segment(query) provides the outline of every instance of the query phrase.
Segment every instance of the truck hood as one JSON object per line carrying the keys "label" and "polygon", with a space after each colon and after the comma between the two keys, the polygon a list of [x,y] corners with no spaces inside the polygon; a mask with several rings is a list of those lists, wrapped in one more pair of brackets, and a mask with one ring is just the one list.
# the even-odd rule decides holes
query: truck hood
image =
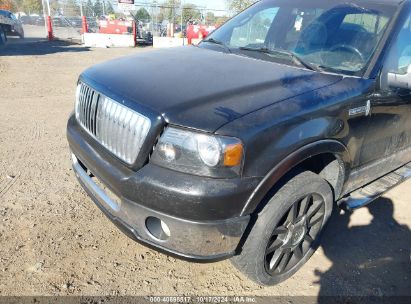
{"label": "truck hood", "polygon": [[136,103],[163,117],[167,123],[178,125],[210,132],[214,132],[224,125],[245,115],[263,108],[277,102],[284,101],[296,96],[330,85],[339,81],[342,77],[334,75],[323,74],[307,70],[237,55],[219,52],[197,47],[182,47],[144,52],[134,55],[113,60],[95,66],[85,71],[81,77],[83,81],[98,86],[97,90],[104,94],[108,92]]}

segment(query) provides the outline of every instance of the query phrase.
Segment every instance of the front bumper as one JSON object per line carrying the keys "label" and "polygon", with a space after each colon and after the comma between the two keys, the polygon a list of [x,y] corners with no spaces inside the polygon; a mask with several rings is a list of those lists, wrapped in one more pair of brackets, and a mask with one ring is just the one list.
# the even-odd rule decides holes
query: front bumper
{"label": "front bumper", "polygon": [[124,164],[105,149],[80,126],[73,115],[68,121],[67,137],[71,151],[84,165],[90,171],[106,186],[117,195],[137,205],[143,206],[149,209],[178,218],[185,219],[196,222],[204,222],[230,219],[239,217],[248,199],[260,182],[262,178],[252,177],[243,177],[235,179],[216,179],[203,177],[177,172],[148,163],[139,169],[133,169]]}
{"label": "front bumper", "polygon": [[[192,261],[203,262],[212,262],[222,260],[230,257],[235,254],[235,250],[249,222],[249,216],[234,219],[209,222],[197,222],[185,220],[159,213],[142,206],[137,205],[123,198],[120,203],[108,196],[106,192],[93,181],[83,164],[73,154],[73,169],[79,181],[83,187],[97,205],[112,222],[121,230],[132,239],[150,247],[176,257]],[[162,241],[153,236],[147,227],[147,218],[156,218],[166,223],[170,231],[170,237],[166,240]]]}
{"label": "front bumper", "polygon": [[[156,166],[149,163],[136,172],[122,163],[99,144],[77,123],[73,115],[68,121],[67,136],[73,156],[73,168],[81,184],[101,210],[126,234],[133,239],[157,250],[183,259],[200,262],[211,262],[225,259],[234,256],[250,220],[250,216],[240,216],[245,203],[260,181],[260,178],[246,177],[235,179],[220,180],[184,174]],[[166,224],[171,234],[166,240],[156,237],[147,225],[148,220],[153,218]]]}

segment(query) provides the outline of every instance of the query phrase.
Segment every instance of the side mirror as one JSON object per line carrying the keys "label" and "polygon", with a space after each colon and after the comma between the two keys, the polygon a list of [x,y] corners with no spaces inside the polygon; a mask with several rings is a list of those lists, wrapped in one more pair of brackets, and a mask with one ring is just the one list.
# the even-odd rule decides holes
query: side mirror
{"label": "side mirror", "polygon": [[388,73],[388,85],[391,87],[395,88],[410,89],[411,91],[411,65],[407,68],[407,73],[405,74]]}

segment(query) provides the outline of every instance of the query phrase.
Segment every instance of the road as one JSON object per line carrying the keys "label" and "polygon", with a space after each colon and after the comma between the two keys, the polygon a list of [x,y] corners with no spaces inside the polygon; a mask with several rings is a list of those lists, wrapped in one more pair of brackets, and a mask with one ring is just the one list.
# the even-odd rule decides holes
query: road
{"label": "road", "polygon": [[411,295],[411,269],[410,258],[411,236],[411,182],[405,183],[371,205],[352,214],[338,214],[334,216],[325,234],[322,246],[305,267],[292,278],[280,285],[272,287],[261,287],[249,281],[226,261],[207,265],[190,264],[161,254],[135,243],[122,234],[107,220],[79,186],[73,174],[65,132],[66,121],[74,105],[74,94],[77,77],[85,68],[108,59],[140,52],[148,52],[152,49],[88,49],[66,43],[56,42],[12,43],[0,50],[0,77],[1,81],[0,114],[0,296],[9,295],[225,295],[279,296],[302,295],[308,296],[331,295]]}

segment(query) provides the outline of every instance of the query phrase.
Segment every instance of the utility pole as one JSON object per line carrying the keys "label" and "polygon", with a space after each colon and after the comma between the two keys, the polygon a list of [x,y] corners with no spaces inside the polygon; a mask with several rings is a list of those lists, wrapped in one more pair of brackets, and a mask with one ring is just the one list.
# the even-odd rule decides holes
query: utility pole
{"label": "utility pole", "polygon": [[42,0],[43,15],[44,17],[44,22],[46,37],[48,34],[48,29],[47,20],[46,5],[45,0]]}
{"label": "utility pole", "polygon": [[183,25],[184,19],[183,21],[184,7],[183,0],[181,0],[180,4],[181,8],[181,30],[183,30]]}
{"label": "utility pole", "polygon": [[155,7],[155,21],[156,33],[158,29],[159,28],[158,25],[158,14],[157,1],[154,1]]}
{"label": "utility pole", "polygon": [[172,3],[172,23],[175,24],[175,1],[173,0]]}
{"label": "utility pole", "polygon": [[49,0],[46,0],[48,12],[48,15],[51,16],[51,13],[50,4]]}
{"label": "utility pole", "polygon": [[181,6],[181,26],[180,24],[181,28],[181,34],[183,41],[183,47],[184,45],[184,39],[183,24],[184,21],[183,20],[184,9],[183,0],[181,0],[180,4]]}
{"label": "utility pole", "polygon": [[80,10],[81,16],[82,18],[84,14],[83,11],[83,7],[82,0],[80,0]]}

